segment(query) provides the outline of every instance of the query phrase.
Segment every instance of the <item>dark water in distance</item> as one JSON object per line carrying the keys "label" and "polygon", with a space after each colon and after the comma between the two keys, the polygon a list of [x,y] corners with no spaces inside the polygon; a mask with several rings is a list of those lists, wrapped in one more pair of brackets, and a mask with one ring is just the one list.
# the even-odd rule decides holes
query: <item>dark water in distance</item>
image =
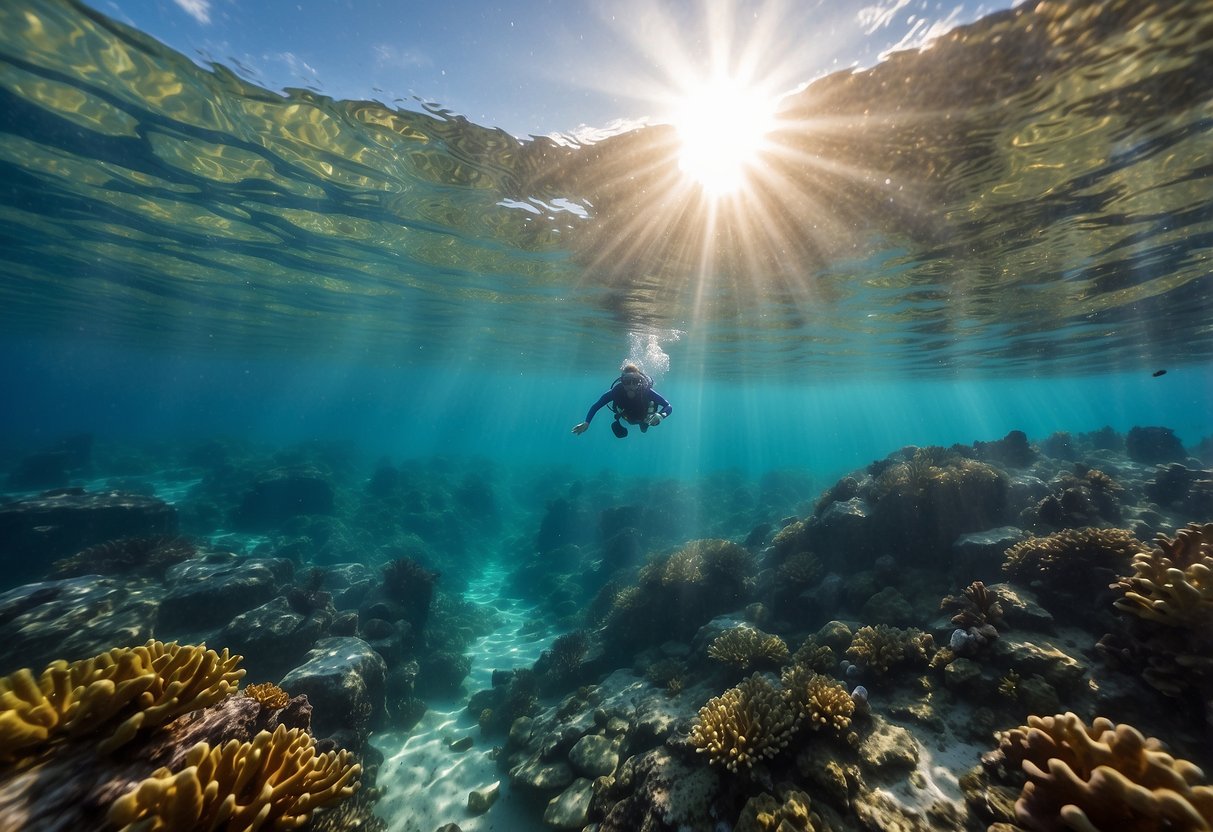
{"label": "dark water in distance", "polygon": [[1210,280],[1213,6],[1206,2],[1029,3],[954,31],[925,51],[896,54],[870,70],[823,77],[786,101],[765,167],[751,191],[713,210],[679,180],[673,129],[653,126],[582,146],[568,139],[516,139],[433,106],[421,112],[258,88],[219,65],[208,71],[144,35],[71,1],[0,6],[0,313],[9,435],[33,437],[81,427],[131,433],[216,430],[284,437],[344,432],[402,453],[452,448],[526,458],[549,455],[629,353],[647,360],[678,414],[660,442],[608,444],[604,426],[579,449],[590,462],[679,466],[863,463],[902,444],[993,439],[1016,427],[1030,434],[1166,423],[1191,443],[1210,433],[1213,288]]}

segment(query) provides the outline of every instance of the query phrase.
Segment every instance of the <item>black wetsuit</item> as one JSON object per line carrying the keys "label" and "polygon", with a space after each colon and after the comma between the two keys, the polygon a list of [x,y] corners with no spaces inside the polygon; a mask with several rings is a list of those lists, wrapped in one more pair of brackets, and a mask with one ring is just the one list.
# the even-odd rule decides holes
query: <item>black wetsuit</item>
{"label": "black wetsuit", "polygon": [[[642,432],[648,428],[646,420],[653,413],[658,413],[664,418],[670,415],[672,408],[667,400],[649,386],[643,386],[638,389],[635,396],[629,397],[626,388],[620,383],[616,383],[591,406],[584,421],[589,424],[599,409],[609,404],[615,415],[616,426],[621,418],[632,424],[640,424]],[[617,429],[616,436],[622,436]]]}

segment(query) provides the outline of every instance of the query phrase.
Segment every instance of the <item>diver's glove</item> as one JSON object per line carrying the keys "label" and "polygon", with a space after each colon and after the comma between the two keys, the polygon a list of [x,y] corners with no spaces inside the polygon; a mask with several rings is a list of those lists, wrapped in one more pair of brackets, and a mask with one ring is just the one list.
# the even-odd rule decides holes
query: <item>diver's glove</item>
{"label": "diver's glove", "polygon": [[648,417],[647,424],[650,426],[656,426],[660,424],[663,418],[660,413],[653,413]]}

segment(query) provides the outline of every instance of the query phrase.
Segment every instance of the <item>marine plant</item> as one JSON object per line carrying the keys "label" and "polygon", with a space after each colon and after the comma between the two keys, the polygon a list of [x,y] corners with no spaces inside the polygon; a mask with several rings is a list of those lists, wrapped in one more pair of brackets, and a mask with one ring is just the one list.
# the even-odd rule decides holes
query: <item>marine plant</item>
{"label": "marine plant", "polygon": [[794,712],[779,688],[762,675],[755,673],[740,684],[711,699],[700,708],[689,738],[690,743],[698,753],[706,754],[711,764],[720,765],[734,773],[747,772],[757,763],[773,758],[787,746],[795,730],[796,720]]}
{"label": "marine plant", "polygon": [[1105,718],[1096,718],[1089,727],[1072,712],[1045,717],[1029,716],[1027,725],[997,734],[999,749],[985,758],[987,762],[1020,769],[1027,778],[1014,809],[1019,824],[1033,830],[1140,830],[1148,832],[1167,830],[1207,830],[1213,827],[1213,788],[1206,784],[1202,770],[1189,761],[1178,759],[1163,751],[1161,742],[1124,723],[1117,725]]}
{"label": "marine plant", "polygon": [[70,663],[61,660],[50,663],[36,678],[28,667],[0,679],[0,762],[10,762],[56,740],[100,735],[97,748],[107,753],[132,740],[139,731],[158,726],[182,714],[213,704],[233,692],[246,671],[236,667],[242,657],[210,651],[206,647],[151,641],[133,648],[116,648],[92,658]]}
{"label": "marine plant", "polygon": [[787,661],[790,654],[786,643],[778,637],[747,626],[738,626],[725,631],[715,638],[710,644],[707,651],[709,657],[717,661],[745,670],[761,667],[778,667]]}
{"label": "marine plant", "polygon": [[915,628],[901,629],[882,624],[875,626],[864,626],[857,630],[846,653],[858,665],[878,675],[886,675],[893,669],[905,664],[926,664],[930,659],[935,644],[931,635]]}
{"label": "marine plant", "polygon": [[128,832],[170,832],[193,829],[255,830],[263,826],[280,829],[295,828],[309,821],[314,809],[353,794],[358,789],[361,767],[349,751],[339,750],[317,754],[312,737],[304,731],[279,725],[274,732],[260,731],[251,742],[230,741],[214,748],[202,741],[185,755],[184,766],[176,772],[162,767],[112,804],[107,816],[111,823]]}

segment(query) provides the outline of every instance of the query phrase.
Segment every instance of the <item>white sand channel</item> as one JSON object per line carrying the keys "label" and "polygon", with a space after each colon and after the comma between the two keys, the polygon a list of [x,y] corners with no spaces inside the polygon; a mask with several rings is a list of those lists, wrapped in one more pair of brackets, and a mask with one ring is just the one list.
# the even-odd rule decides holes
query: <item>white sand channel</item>
{"label": "white sand channel", "polygon": [[[505,738],[482,739],[476,717],[467,712],[468,695],[491,686],[492,670],[530,667],[559,633],[535,627],[533,622],[543,614],[513,599],[503,598],[498,594],[506,575],[499,566],[488,568],[464,595],[466,601],[494,607],[504,621],[498,629],[474,643],[468,652],[473,665],[464,683],[465,694],[456,700],[432,702],[426,714],[411,732],[387,732],[373,736],[371,742],[385,757],[376,783],[383,794],[375,813],[387,821],[390,832],[434,832],[445,823],[457,823],[462,831],[522,832],[541,826],[542,808],[526,796],[512,794],[507,777],[497,766],[493,747]],[[500,796],[486,813],[476,816],[467,809],[468,793],[500,781]],[[464,737],[472,737],[473,747],[461,752],[450,750],[449,742]]]}

